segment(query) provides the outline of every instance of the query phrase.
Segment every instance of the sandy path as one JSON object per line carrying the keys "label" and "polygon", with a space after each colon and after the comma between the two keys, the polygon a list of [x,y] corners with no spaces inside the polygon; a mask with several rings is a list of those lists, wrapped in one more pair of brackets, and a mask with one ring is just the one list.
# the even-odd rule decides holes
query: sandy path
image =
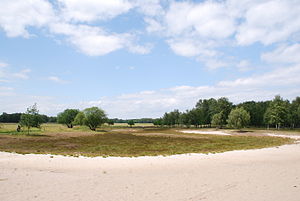
{"label": "sandy path", "polygon": [[24,201],[28,200],[51,201],[93,201],[97,200],[110,201],[130,200],[169,201],[198,201],[202,200],[213,201],[235,200],[252,201],[299,201],[300,195],[300,143],[276,148],[242,151],[236,151],[219,154],[213,154],[207,155],[197,154],[162,157],[116,158],[79,158],[56,156],[52,158],[48,155],[20,155],[0,152],[0,201]]}

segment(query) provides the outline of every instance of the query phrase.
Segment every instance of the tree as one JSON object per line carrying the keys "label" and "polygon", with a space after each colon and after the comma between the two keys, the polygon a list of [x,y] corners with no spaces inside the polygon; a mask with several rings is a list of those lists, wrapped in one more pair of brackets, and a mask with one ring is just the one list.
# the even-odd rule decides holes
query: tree
{"label": "tree", "polygon": [[180,119],[180,124],[184,125],[189,128],[191,126],[192,122],[192,120],[190,116],[191,113],[187,110],[186,112],[182,113],[181,112]]}
{"label": "tree", "polygon": [[262,101],[258,102],[252,101],[248,101],[237,105],[237,107],[243,107],[250,115],[250,121],[249,125],[252,126],[257,126],[255,127],[263,126],[264,121],[264,115],[269,105],[270,101]]}
{"label": "tree", "polygon": [[222,97],[217,100],[217,106],[216,111],[217,113],[221,113],[220,119],[221,121],[221,125],[225,125],[228,118],[228,116],[232,109],[232,103],[227,99],[229,98]]}
{"label": "tree", "polygon": [[19,122],[21,126],[23,126],[27,128],[28,134],[29,134],[31,126],[32,127],[40,128],[41,122],[42,124],[42,119],[40,115],[37,113],[40,111],[38,111],[36,103],[32,106],[28,107],[26,113],[22,114],[21,117],[20,122]]}
{"label": "tree", "polygon": [[250,115],[245,109],[241,108],[234,108],[236,109],[232,109],[228,117],[228,124],[230,127],[239,128],[237,129],[243,128],[249,124],[250,120]]}
{"label": "tree", "polygon": [[76,125],[80,125],[81,126],[85,124],[84,122],[85,120],[85,116],[83,112],[78,112],[74,119],[73,124]]}
{"label": "tree", "polygon": [[57,119],[58,123],[65,124],[66,124],[68,128],[72,128],[73,126],[73,122],[76,116],[79,112],[79,110],[75,109],[67,109],[62,112],[58,114]]}
{"label": "tree", "polygon": [[226,124],[226,121],[230,112],[232,108],[232,104],[233,103],[229,102],[228,98],[222,97],[217,100],[213,98],[209,99],[199,100],[196,105],[196,110],[197,108],[201,112],[203,116],[202,118],[203,124],[211,124],[212,118],[215,114],[223,112],[220,120],[222,120],[222,125]]}
{"label": "tree", "polygon": [[265,121],[268,125],[275,125],[276,129],[280,129],[281,125],[285,123],[288,123],[289,118],[288,117],[289,103],[287,100],[285,101],[278,95],[279,96],[275,96],[275,97],[272,101],[267,109],[267,110],[264,117]]}
{"label": "tree", "polygon": [[293,128],[295,127],[299,127],[300,125],[300,97],[297,97],[292,101],[291,106],[291,110],[290,108],[291,116],[291,123]]}
{"label": "tree", "polygon": [[134,122],[133,120],[129,120],[128,123],[129,126],[131,127],[136,124]]}
{"label": "tree", "polygon": [[85,120],[84,121],[85,125],[89,127],[91,130],[95,131],[98,126],[104,123],[107,119],[105,112],[101,109],[97,107],[92,107],[84,110],[83,112],[85,116]]}
{"label": "tree", "polygon": [[212,117],[211,125],[212,123],[212,125],[217,127],[218,128],[222,128],[223,124],[224,125],[223,121],[224,123],[223,118],[223,113],[221,112],[216,114],[215,113]]}
{"label": "tree", "polygon": [[179,110],[175,109],[174,111],[167,113],[164,114],[163,119],[163,124],[166,125],[170,126],[179,125],[180,121],[180,114]]}
{"label": "tree", "polygon": [[159,119],[155,119],[153,122],[154,125],[157,126],[162,126],[163,125],[163,121],[162,118],[157,118]]}
{"label": "tree", "polygon": [[113,124],[114,126],[114,120],[113,119],[109,119],[108,121],[107,119],[107,124],[112,126]]}

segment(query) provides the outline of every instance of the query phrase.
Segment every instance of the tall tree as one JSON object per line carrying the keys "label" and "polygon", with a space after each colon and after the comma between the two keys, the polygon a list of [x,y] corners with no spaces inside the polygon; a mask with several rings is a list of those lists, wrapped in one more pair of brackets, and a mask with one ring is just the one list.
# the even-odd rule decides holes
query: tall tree
{"label": "tall tree", "polygon": [[250,115],[245,109],[241,108],[235,108],[234,110],[233,108],[228,117],[228,125],[231,127],[241,129],[239,128],[243,128],[249,124],[250,120]]}
{"label": "tall tree", "polygon": [[275,125],[276,129],[280,129],[281,125],[288,123],[288,116],[289,102],[288,100],[284,100],[278,95],[279,96],[275,96],[275,97],[270,104],[265,114],[265,122],[269,125]]}
{"label": "tall tree", "polygon": [[88,126],[91,130],[95,131],[97,127],[106,122],[107,118],[105,112],[101,109],[97,107],[93,107],[89,108],[86,108],[83,112],[85,116],[85,121],[84,121],[87,127]]}
{"label": "tall tree", "polygon": [[73,126],[73,122],[76,116],[79,112],[79,110],[77,109],[67,109],[62,112],[58,114],[57,119],[58,123],[65,124],[66,124],[68,128],[72,128]]}
{"label": "tall tree", "polygon": [[223,118],[223,114],[222,113],[224,112],[221,112],[213,115],[211,123],[212,125],[217,127],[218,128],[222,128],[222,127],[224,124]]}
{"label": "tall tree", "polygon": [[76,125],[80,125],[80,126],[84,125],[85,121],[84,123],[85,119],[85,116],[83,112],[78,112],[74,119],[73,124]]}
{"label": "tall tree", "polygon": [[267,109],[270,102],[271,101],[262,101],[258,102],[252,101],[248,101],[237,105],[237,107],[243,107],[250,115],[250,121],[249,125],[252,126],[257,126],[255,127],[263,126],[264,119],[264,115]]}
{"label": "tall tree", "polygon": [[42,123],[42,119],[40,115],[38,114],[39,112],[37,108],[37,104],[35,103],[34,105],[29,107],[25,113],[21,115],[21,117],[20,122],[19,122],[21,126],[23,126],[27,128],[28,134],[29,134],[31,126],[32,127],[40,128],[40,126]]}
{"label": "tall tree", "polygon": [[297,97],[292,101],[290,110],[291,114],[291,125],[293,128],[296,127],[300,127],[300,97]]}

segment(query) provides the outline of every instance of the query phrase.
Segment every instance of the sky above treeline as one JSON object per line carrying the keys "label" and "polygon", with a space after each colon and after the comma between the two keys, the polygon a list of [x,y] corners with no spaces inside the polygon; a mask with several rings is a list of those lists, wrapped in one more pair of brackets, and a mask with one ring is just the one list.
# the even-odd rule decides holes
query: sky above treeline
{"label": "sky above treeline", "polygon": [[198,99],[228,97],[230,101],[237,103],[249,100],[271,100],[277,93],[290,101],[300,94],[300,0],[225,0],[187,1],[165,0],[13,0],[0,0],[0,112],[25,112],[27,107],[37,103],[41,114],[55,115],[67,108],[75,108],[82,109],[93,106],[100,107],[106,111],[109,117],[127,118],[158,117],[176,108],[182,111],[193,108]]}

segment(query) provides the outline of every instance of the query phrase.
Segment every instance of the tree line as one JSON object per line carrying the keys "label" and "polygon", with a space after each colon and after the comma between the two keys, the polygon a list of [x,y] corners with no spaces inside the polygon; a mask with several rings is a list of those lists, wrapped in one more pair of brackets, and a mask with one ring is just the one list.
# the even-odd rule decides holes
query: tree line
{"label": "tree line", "polygon": [[192,109],[181,112],[177,109],[170,112],[166,112],[161,118],[155,119],[148,118],[124,120],[118,119],[108,119],[106,113],[101,108],[95,107],[87,108],[81,111],[77,109],[67,109],[57,115],[57,117],[47,117],[49,116],[39,114],[36,103],[35,105],[29,107],[25,113],[15,113],[11,114],[3,113],[0,117],[0,122],[11,123],[19,123],[17,130],[20,130],[24,126],[29,131],[31,127],[35,127],[39,128],[42,123],[53,122],[57,121],[57,123],[64,124],[69,128],[71,128],[75,125],[85,125],[95,131],[97,127],[105,123],[112,125],[117,122],[126,123],[131,126],[137,123],[152,123],[157,126],[178,127],[216,127],[220,128],[225,127],[242,128],[247,126],[256,127],[273,127],[278,129],[283,127],[290,128],[300,127],[300,96],[291,101],[285,100],[279,95],[272,100],[268,101],[247,101],[236,105],[229,101],[229,99],[224,97],[217,99],[212,98],[208,99],[200,99]]}
{"label": "tree line", "polygon": [[[0,122],[3,123],[19,123],[21,119],[21,115],[25,113],[13,113],[9,114],[4,112],[0,115]],[[40,118],[43,123],[55,123],[57,122],[57,118],[52,116],[48,116],[43,114],[39,114]]]}
{"label": "tree line", "polygon": [[172,127],[177,126],[192,127],[190,126],[199,127],[212,127],[212,126],[221,128],[225,126],[239,128],[247,126],[256,127],[274,127],[278,129],[282,127],[286,127],[291,128],[300,127],[300,97],[296,97],[293,101],[285,100],[278,95],[272,101],[247,101],[236,105],[229,101],[228,98],[223,97],[218,99],[211,98],[209,99],[200,99],[192,109],[181,113],[178,109],[176,109],[170,112],[166,112],[162,117],[155,120],[154,124],[158,126],[165,126]]}

